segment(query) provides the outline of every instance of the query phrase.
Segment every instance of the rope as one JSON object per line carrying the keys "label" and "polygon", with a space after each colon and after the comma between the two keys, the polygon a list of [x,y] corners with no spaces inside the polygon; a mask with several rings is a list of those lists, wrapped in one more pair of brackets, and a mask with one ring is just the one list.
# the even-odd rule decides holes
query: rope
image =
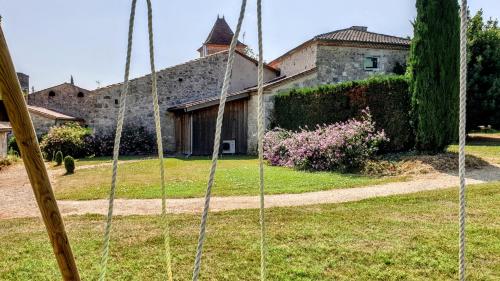
{"label": "rope", "polygon": [[[113,211],[117,177],[117,173],[119,152],[125,114],[126,104],[126,97],[128,93],[130,65],[132,48],[135,13],[137,0],[132,0],[131,13],[130,13],[128,41],[124,82],[122,88],[120,98],[120,104],[116,130],[113,154],[113,164],[111,188],[110,190],[108,211],[104,239],[104,243],[100,267],[99,281],[104,281],[107,270],[107,263],[109,255],[109,248],[112,223]],[[156,131],[158,152],[160,165],[161,182],[162,194],[162,213],[164,244],[166,257],[167,272],[168,280],[172,281],[171,258],[169,243],[169,239],[168,222],[166,214],[166,195],[165,178],[163,158],[163,152],[161,130],[161,123],[159,111],[156,74],[154,59],[154,48],[152,20],[152,6],[150,0],[147,0],[148,18],[149,45],[152,87],[152,92]]]}
{"label": "rope", "polygon": [[214,181],[220,145],[221,134],[225,105],[230,82],[234,59],[235,51],[243,20],[246,7],[247,0],[242,0],[238,23],[233,37],[231,43],[228,54],[228,58],[221,94],[220,101],[216,123],[216,128],[213,151],[211,166],[206,192],[203,212],[201,220],[199,236],[195,259],[192,280],[194,281],[198,281],[201,265],[202,251],[206,233],[206,225],[208,217],[209,206],[210,206],[211,191]]}
{"label": "rope", "polygon": [[459,128],[459,178],[460,182],[459,195],[459,280],[464,281],[466,278],[466,259],[465,261],[466,244],[465,240],[466,233],[465,229],[466,219],[466,204],[465,161],[466,128],[466,93],[467,71],[467,4],[467,0],[462,0],[461,5],[461,19],[460,42],[460,83]]}
{"label": "rope", "polygon": [[131,10],[129,24],[128,41],[125,71],[124,84],[123,82],[120,98],[120,103],[114,144],[112,176],[111,187],[109,197],[109,204],[104,239],[104,243],[100,266],[100,270],[99,281],[104,281],[107,270],[107,263],[109,255],[110,232],[111,232],[114,201],[116,185],[117,171],[120,143],[123,126],[126,103],[126,97],[128,93],[128,87],[131,56],[134,24],[136,4],[137,0],[132,0]]}
{"label": "rope", "polygon": [[258,34],[259,61],[258,66],[258,143],[259,165],[260,187],[260,212],[261,248],[261,280],[264,281],[266,278],[266,257],[267,247],[265,237],[265,224],[264,187],[264,171],[263,148],[264,132],[265,128],[264,123],[263,89],[264,80],[263,69],[263,60],[262,25],[262,9],[261,0],[257,0]]}
{"label": "rope", "polygon": [[158,100],[157,85],[157,81],[154,58],[154,46],[153,37],[154,39],[152,20],[152,9],[151,0],[147,0],[148,18],[149,48],[152,85],[152,93],[154,112],[155,125],[157,140],[157,147],[159,160],[162,196],[162,211],[161,215],[163,227],[163,234],[164,246],[166,261],[167,277],[169,281],[173,280],[171,261],[170,239],[169,234],[169,224],[166,209],[166,194],[165,175],[164,160],[162,140],[160,110]]}

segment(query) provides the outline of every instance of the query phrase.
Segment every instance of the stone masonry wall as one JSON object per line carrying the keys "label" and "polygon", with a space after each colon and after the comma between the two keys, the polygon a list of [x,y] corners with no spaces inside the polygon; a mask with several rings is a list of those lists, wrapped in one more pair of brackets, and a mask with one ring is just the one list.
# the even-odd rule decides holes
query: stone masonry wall
{"label": "stone masonry wall", "polygon": [[[310,87],[318,84],[317,77],[317,72],[312,73],[304,76],[272,88],[265,91],[263,99],[264,105],[264,123],[266,130],[273,129],[270,128],[271,118],[271,114],[274,109],[274,96],[279,93],[288,90],[295,88]],[[247,123],[248,125],[247,134],[248,154],[252,155],[257,153],[258,143],[258,128],[257,124],[258,104],[258,97],[256,92],[253,92],[248,101],[248,119]]]}
{"label": "stone masonry wall", "polygon": [[[410,50],[377,49],[337,46],[330,46],[318,45],[317,57],[318,77],[320,84],[328,84],[356,80],[365,79],[372,75],[391,73],[397,61],[398,63],[405,64]],[[365,57],[378,57],[379,65],[379,70],[369,71],[364,69],[364,61]]]}
{"label": "stone masonry wall", "polygon": [[[28,95],[28,104],[45,108],[71,116],[81,118],[87,120],[91,117],[90,113],[90,109],[94,107],[95,103],[95,96],[88,91],[80,88],[68,83],[64,83],[64,84],[36,92]],[[49,95],[50,91],[54,93],[54,97]]]}
{"label": "stone masonry wall", "polygon": [[272,65],[272,66],[280,69],[282,75],[290,76],[304,71],[310,69],[314,68],[316,66],[317,52],[317,44],[315,43],[308,46],[299,49],[287,55],[280,60],[281,61]]}
{"label": "stone masonry wall", "polygon": [[31,119],[35,129],[37,136],[39,136],[43,135],[47,133],[51,127],[56,125],[56,121],[53,119],[48,118],[37,114],[30,113]]}
{"label": "stone masonry wall", "polygon": [[[172,152],[175,148],[175,134],[174,114],[167,112],[168,108],[178,104],[218,96],[221,90],[227,61],[227,53],[220,53],[162,70],[157,73],[157,80],[160,110],[162,121],[162,134],[165,150]],[[127,102],[125,125],[130,124],[137,126],[142,126],[152,133],[155,129],[151,91],[151,76],[147,75],[130,81]],[[96,133],[111,133],[114,129],[119,106],[118,101],[121,90],[121,83],[97,90],[93,93],[96,99],[95,108],[89,108],[91,118],[86,119],[89,126],[93,127]],[[235,61],[233,72],[234,73],[231,91],[238,91],[255,85],[257,80],[257,68],[255,64],[237,55]],[[268,69],[265,76],[271,79],[277,75]]]}

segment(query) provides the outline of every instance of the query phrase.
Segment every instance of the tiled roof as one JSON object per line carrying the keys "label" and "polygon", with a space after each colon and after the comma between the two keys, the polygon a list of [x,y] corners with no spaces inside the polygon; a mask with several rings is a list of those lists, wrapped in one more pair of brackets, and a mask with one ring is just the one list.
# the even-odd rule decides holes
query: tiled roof
{"label": "tiled roof", "polygon": [[57,120],[73,120],[75,121],[80,119],[75,117],[70,116],[51,110],[42,107],[32,106],[28,105],[28,111],[31,113],[44,116],[44,117]]}
{"label": "tiled roof", "polygon": [[[233,32],[226,21],[225,21],[224,17],[220,18],[218,17],[213,27],[204,44],[228,45],[230,45],[232,38],[234,34]],[[239,41],[238,42],[239,45],[245,45]]]}
{"label": "tiled roof", "polygon": [[340,41],[369,43],[386,44],[401,45],[410,46],[410,39],[393,36],[370,32],[368,32],[366,27],[354,26],[349,28],[335,31],[319,35],[313,38],[317,40]]}
{"label": "tiled roof", "polygon": [[12,129],[12,128],[9,122],[0,122],[0,132],[11,131]]}

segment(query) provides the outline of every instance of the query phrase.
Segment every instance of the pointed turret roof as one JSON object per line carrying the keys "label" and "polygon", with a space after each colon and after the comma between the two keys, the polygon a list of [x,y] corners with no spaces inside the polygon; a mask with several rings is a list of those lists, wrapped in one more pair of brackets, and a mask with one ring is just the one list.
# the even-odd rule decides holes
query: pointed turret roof
{"label": "pointed turret roof", "polygon": [[[230,45],[232,38],[234,34],[224,17],[224,16],[221,18],[218,16],[216,21],[204,44],[228,45]],[[238,40],[238,45],[245,45],[239,41]]]}

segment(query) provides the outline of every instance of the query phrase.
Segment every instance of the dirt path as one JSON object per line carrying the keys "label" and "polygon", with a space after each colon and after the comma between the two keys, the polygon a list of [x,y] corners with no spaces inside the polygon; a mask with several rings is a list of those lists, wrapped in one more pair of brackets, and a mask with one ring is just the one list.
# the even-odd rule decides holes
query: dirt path
{"label": "dirt path", "polygon": [[[368,198],[413,193],[423,191],[449,188],[458,185],[458,176],[442,173],[424,175],[412,181],[391,183],[373,186],[296,194],[266,195],[266,208],[292,206],[298,206],[356,201]],[[23,165],[16,165],[0,173],[0,219],[28,217],[35,217],[39,214]],[[158,199],[116,199],[114,211],[115,215],[148,215],[159,214],[162,202]],[[58,201],[61,212],[65,215],[98,214],[106,215],[108,200],[92,200],[90,201]],[[215,212],[239,209],[251,209],[259,207],[259,196],[231,196],[229,197],[213,197],[211,203],[211,211]],[[200,213],[203,206],[203,198],[193,198],[191,199],[168,199],[168,211],[172,213]],[[481,169],[469,171],[467,175],[467,184],[476,184],[500,180],[500,166],[491,166]]]}

